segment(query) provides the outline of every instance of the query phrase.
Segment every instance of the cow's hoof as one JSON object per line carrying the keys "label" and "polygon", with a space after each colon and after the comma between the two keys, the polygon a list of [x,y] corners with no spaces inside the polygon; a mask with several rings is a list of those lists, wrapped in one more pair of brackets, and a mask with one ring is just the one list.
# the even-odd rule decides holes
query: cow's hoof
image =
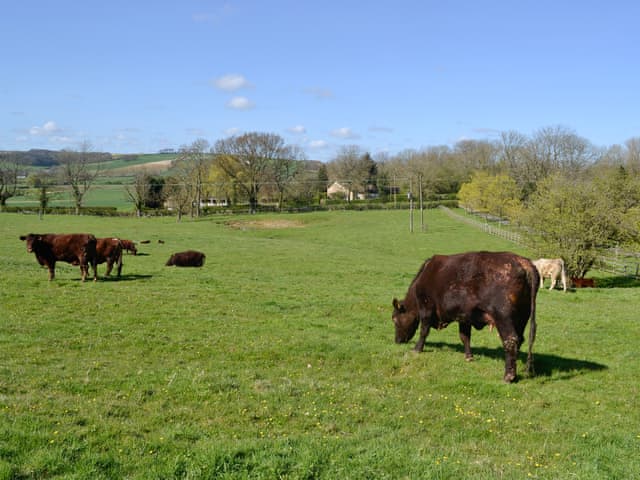
{"label": "cow's hoof", "polygon": [[513,383],[516,379],[516,375],[512,373],[506,373],[504,377],[504,382],[507,383]]}
{"label": "cow's hoof", "polygon": [[474,361],[474,357],[471,355],[469,356],[465,356],[465,360],[466,362],[470,362]]}

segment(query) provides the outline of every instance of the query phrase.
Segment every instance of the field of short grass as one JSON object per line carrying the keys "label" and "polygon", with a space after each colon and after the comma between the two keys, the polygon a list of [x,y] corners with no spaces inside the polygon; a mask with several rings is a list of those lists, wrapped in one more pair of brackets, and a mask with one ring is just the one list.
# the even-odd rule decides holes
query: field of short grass
{"label": "field of short grass", "polygon": [[[537,376],[508,386],[502,383],[504,358],[496,333],[487,329],[471,334],[476,361],[465,362],[455,326],[431,333],[423,354],[412,353],[411,345],[394,345],[390,318],[392,297],[402,297],[423,260],[431,255],[481,249],[530,252],[451,220],[439,211],[426,212],[427,233],[409,233],[407,211],[370,211],[258,216],[221,216],[176,223],[175,218],[118,218],[0,214],[0,479],[52,478],[97,479],[129,478],[450,479],[618,479],[640,478],[640,368],[634,343],[640,336],[638,284],[602,277],[602,288],[568,292],[541,290],[538,301],[538,336],[535,346]],[[139,246],[140,256],[125,255],[122,278],[81,283],[78,267],[59,263],[53,283],[17,237],[30,233],[85,232],[151,242]],[[163,266],[171,252],[194,248],[207,254],[206,266],[198,270]],[[525,354],[517,366],[524,372]]]}

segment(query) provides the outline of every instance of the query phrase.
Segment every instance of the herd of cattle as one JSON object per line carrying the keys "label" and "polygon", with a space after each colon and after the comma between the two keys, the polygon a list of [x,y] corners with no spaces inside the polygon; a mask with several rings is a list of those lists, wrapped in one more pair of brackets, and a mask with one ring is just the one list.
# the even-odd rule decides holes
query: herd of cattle
{"label": "herd of cattle", "polygon": [[[496,328],[505,350],[505,366],[504,381],[510,383],[516,379],[516,362],[519,350],[524,340],[524,332],[530,318],[528,345],[527,370],[533,374],[533,345],[536,334],[536,299],[538,290],[544,287],[544,278],[550,278],[552,290],[559,279],[566,292],[566,275],[563,259],[541,259],[534,261],[510,252],[469,252],[452,255],[436,255],[425,261],[411,283],[403,300],[393,299],[392,320],[395,326],[395,339],[397,343],[406,343],[411,340],[420,326],[419,338],[413,350],[421,352],[431,328],[441,329],[457,321],[466,361],[473,360],[470,344],[471,328],[481,329],[488,325],[491,329]],[[54,279],[56,262],[60,261],[80,266],[82,280],[86,281],[90,265],[97,281],[97,265],[107,262],[106,276],[110,276],[113,266],[117,266],[117,276],[121,275],[123,250],[136,254],[137,250],[134,242],[117,238],[97,238],[91,234],[30,234],[19,237],[26,243],[27,252],[34,253],[39,264],[48,268],[50,281]],[[165,266],[201,267],[205,260],[205,253],[189,250],[172,254]],[[591,283],[583,286],[595,286]]]}
{"label": "herd of cattle", "polygon": [[[121,277],[123,250],[136,255],[137,249],[134,241],[112,237],[98,238],[91,234],[31,234],[18,237],[26,243],[27,252],[34,253],[39,264],[47,268],[49,273],[49,280],[53,280],[55,276],[55,266],[58,261],[69,263],[80,267],[82,281],[85,281],[89,273],[89,266],[92,268],[94,281],[98,279],[97,270],[97,264],[107,263],[105,276],[109,276],[116,265],[117,271],[117,276]],[[194,250],[190,250],[172,254],[166,264],[168,266],[193,267],[200,267],[204,264],[205,254]]]}

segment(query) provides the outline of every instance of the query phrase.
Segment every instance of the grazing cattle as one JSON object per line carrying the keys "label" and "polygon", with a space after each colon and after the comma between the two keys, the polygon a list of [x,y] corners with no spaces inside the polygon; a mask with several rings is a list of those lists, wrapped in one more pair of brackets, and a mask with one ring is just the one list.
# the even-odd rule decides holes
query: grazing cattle
{"label": "grazing cattle", "polygon": [[201,267],[204,263],[206,257],[204,253],[192,250],[182,252],[174,253],[169,259],[166,264],[166,266],[191,267]]}
{"label": "grazing cattle", "polygon": [[571,277],[571,280],[575,288],[595,288],[595,280],[592,278],[583,278]]}
{"label": "grazing cattle", "polygon": [[93,269],[95,282],[97,279],[96,237],[91,234],[32,234],[20,236],[20,240],[26,241],[27,252],[34,253],[39,264],[48,268],[50,281],[55,278],[55,265],[57,261],[61,261],[80,266],[82,281],[84,282],[88,274],[89,264]]}
{"label": "grazing cattle", "polygon": [[516,360],[519,349],[524,339],[525,328],[530,317],[527,368],[533,374],[533,346],[536,330],[535,311],[539,280],[538,272],[530,260],[512,253],[472,252],[453,255],[437,255],[425,261],[410,286],[404,300],[400,301],[394,298],[392,319],[395,326],[395,343],[408,343],[421,323],[420,335],[413,350],[421,352],[431,328],[441,329],[453,322],[458,322],[460,338],[464,345],[465,359],[469,361],[473,359],[470,346],[471,327],[481,329],[486,325],[495,326],[502,341],[505,352],[505,368],[504,381],[510,383],[516,379]]}
{"label": "grazing cattle", "polygon": [[96,263],[101,264],[106,262],[107,266],[105,276],[109,276],[114,265],[117,265],[117,276],[120,277],[122,269],[122,249],[121,241],[117,238],[106,237],[108,238],[98,238],[96,246]]}
{"label": "grazing cattle", "polygon": [[551,278],[551,284],[549,290],[553,290],[558,279],[560,279],[562,283],[564,292],[566,292],[566,276],[563,258],[560,258],[551,259],[541,258],[532,262],[537,268],[540,278],[540,289],[544,288],[544,278]]}
{"label": "grazing cattle", "polygon": [[122,249],[134,255],[137,255],[137,249],[134,242],[130,240],[123,239],[119,239],[122,246]]}

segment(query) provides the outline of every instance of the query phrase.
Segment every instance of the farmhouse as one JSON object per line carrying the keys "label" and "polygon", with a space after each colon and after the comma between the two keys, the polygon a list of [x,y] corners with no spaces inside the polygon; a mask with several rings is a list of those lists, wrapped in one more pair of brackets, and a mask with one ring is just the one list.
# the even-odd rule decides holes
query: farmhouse
{"label": "farmhouse", "polygon": [[351,188],[335,181],[327,188],[327,197],[333,199],[343,199],[348,201],[352,201],[356,199],[360,200],[364,200],[367,198],[376,198],[378,195],[378,190],[374,184],[367,185],[367,191],[364,193],[355,191]]}

